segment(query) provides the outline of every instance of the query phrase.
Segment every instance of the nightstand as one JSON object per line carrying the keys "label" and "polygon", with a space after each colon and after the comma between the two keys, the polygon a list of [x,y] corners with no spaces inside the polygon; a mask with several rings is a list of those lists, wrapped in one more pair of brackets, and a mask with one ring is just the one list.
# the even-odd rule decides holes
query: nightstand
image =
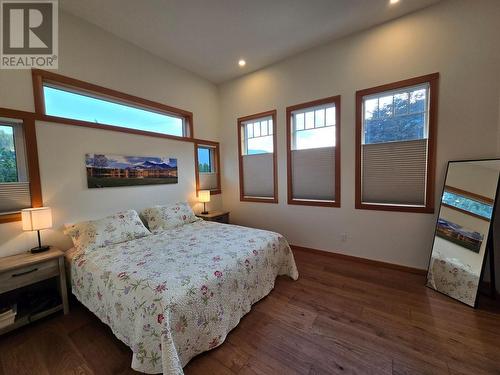
{"label": "nightstand", "polygon": [[[41,253],[33,254],[29,252],[8,257],[0,258],[0,299],[12,300],[18,304],[17,313],[14,323],[0,329],[0,335],[54,313],[63,310],[65,315],[69,312],[64,257],[64,252],[52,246],[49,250]],[[21,301],[22,293],[29,293],[31,288],[36,291],[36,286],[46,283],[50,284],[51,282],[55,282],[54,288],[59,290],[59,299],[54,290],[55,300],[56,302],[32,311],[23,307],[25,300]]]}
{"label": "nightstand", "polygon": [[211,212],[207,213],[209,214],[204,214],[200,213],[196,215],[198,217],[204,220],[209,221],[222,223],[227,224],[229,223],[229,212],[227,211],[215,211]]}

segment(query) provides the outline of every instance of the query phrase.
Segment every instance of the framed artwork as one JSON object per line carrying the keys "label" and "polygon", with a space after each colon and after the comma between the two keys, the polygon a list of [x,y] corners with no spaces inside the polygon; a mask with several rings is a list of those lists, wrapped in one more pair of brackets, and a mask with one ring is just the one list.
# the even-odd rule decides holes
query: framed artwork
{"label": "framed artwork", "polygon": [[87,184],[88,188],[97,188],[127,186],[169,184],[173,184],[178,183],[178,171],[176,158],[151,157],[133,156],[126,156],[102,154],[86,154],[85,160],[87,176]]}
{"label": "framed artwork", "polygon": [[476,253],[479,253],[482,243],[484,239],[484,235],[478,232],[471,229],[465,228],[448,220],[442,219],[444,218],[439,218],[437,223],[436,234],[437,236],[447,240]]}

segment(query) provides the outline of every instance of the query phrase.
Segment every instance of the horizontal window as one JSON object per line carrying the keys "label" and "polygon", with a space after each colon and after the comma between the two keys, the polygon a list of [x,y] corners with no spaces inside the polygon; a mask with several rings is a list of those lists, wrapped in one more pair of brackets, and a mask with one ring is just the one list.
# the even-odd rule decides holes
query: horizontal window
{"label": "horizontal window", "polygon": [[338,145],[340,104],[340,97],[332,97],[297,105],[287,108],[288,166],[289,170],[288,179],[288,204],[294,204],[324,206],[340,206],[340,153]]}
{"label": "horizontal window", "polygon": [[435,124],[434,111],[437,75],[429,75],[357,92],[357,135],[356,139],[358,152],[357,157],[358,171],[356,189],[356,207],[361,208],[403,211],[432,212],[433,170],[429,169],[433,164],[433,152]]}
{"label": "horizontal window", "polygon": [[245,201],[264,202],[277,203],[277,179],[275,147],[276,147],[276,136],[275,127],[276,111],[272,111],[238,119],[238,127],[240,179],[240,200]]}
{"label": "horizontal window", "polygon": [[133,106],[111,101],[50,86],[44,85],[43,90],[46,114],[48,115],[83,121],[106,125],[113,125],[133,129],[158,133],[182,137],[186,135],[184,120],[182,117],[173,116],[139,108]]}
{"label": "horizontal window", "polygon": [[493,211],[494,201],[488,198],[479,196],[465,191],[447,186],[445,187],[442,198],[442,204],[450,208],[484,219],[488,221],[492,219]]}
{"label": "horizontal window", "polygon": [[193,114],[187,111],[86,82],[39,69],[32,69],[32,74],[35,105],[35,112],[43,119],[73,125],[83,126],[143,135],[177,139],[182,138],[194,139],[193,128]]}

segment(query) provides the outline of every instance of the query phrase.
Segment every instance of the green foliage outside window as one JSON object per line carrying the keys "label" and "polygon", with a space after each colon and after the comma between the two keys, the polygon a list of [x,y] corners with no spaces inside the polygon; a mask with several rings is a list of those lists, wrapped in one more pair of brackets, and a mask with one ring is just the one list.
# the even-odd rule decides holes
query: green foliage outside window
{"label": "green foliage outside window", "polygon": [[18,180],[16,158],[14,146],[14,142],[12,134],[9,134],[4,130],[0,128],[0,183],[13,182],[17,182]]}

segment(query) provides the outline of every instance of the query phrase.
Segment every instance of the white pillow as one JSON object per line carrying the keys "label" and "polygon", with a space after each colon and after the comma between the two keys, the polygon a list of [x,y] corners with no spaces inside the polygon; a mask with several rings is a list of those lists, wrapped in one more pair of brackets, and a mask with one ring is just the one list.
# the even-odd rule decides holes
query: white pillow
{"label": "white pillow", "polygon": [[71,237],[74,245],[78,250],[86,250],[93,249],[113,244],[124,242],[146,236],[151,234],[141,221],[138,214],[135,210],[128,210],[119,212],[101,219],[82,222],[71,225],[67,225],[64,233]]}
{"label": "white pillow", "polygon": [[154,232],[171,229],[190,223],[201,220],[195,216],[193,211],[187,202],[181,202],[173,204],[160,206],[156,206],[146,209],[141,212],[141,216],[145,219],[146,223],[151,231]]}

